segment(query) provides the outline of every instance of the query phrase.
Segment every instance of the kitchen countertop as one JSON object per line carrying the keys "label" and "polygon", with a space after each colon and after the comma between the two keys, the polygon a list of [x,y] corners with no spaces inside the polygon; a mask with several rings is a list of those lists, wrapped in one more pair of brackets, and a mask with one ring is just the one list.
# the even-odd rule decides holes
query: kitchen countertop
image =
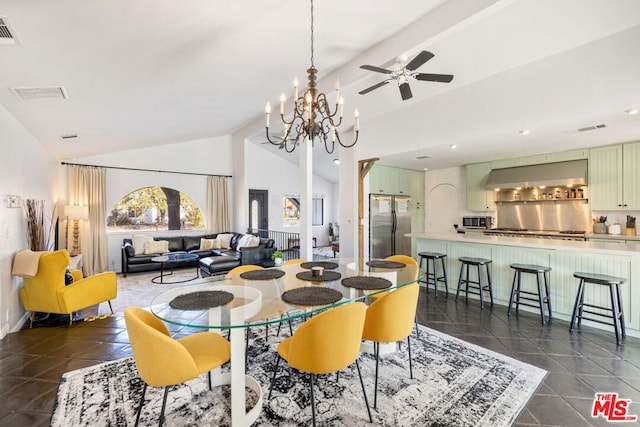
{"label": "kitchen countertop", "polygon": [[405,234],[406,237],[453,241],[475,243],[492,244],[506,246],[549,249],[575,252],[629,255],[636,255],[640,254],[640,245],[636,244],[618,243],[611,243],[599,241],[580,241],[514,237],[506,236],[490,236],[478,233],[460,234],[462,233],[413,233]]}
{"label": "kitchen countertop", "polygon": [[618,235],[606,234],[585,234],[587,239],[591,238],[598,239],[621,240],[637,241],[640,242],[640,236],[634,235],[633,236],[629,235],[622,234]]}

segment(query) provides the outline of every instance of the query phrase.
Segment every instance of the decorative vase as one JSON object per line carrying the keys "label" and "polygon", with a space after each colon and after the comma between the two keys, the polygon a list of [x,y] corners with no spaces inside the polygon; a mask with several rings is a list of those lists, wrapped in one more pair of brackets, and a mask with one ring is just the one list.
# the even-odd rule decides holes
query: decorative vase
{"label": "decorative vase", "polygon": [[276,266],[281,266],[283,263],[283,258],[276,258],[275,257],[274,262]]}

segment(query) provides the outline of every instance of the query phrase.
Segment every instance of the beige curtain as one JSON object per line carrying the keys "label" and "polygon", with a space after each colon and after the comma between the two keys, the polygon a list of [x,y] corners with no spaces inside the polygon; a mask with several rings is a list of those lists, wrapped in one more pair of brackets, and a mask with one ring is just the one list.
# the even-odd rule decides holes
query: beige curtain
{"label": "beige curtain", "polygon": [[228,196],[228,177],[223,177],[209,176],[207,180],[207,207],[208,229],[208,233],[216,233],[230,231]]}
{"label": "beige curtain", "polygon": [[108,262],[106,228],[106,168],[75,166],[70,165],[68,170],[69,204],[89,207],[89,220],[80,223],[80,250],[83,256],[83,271],[86,276],[106,271],[108,267]]}

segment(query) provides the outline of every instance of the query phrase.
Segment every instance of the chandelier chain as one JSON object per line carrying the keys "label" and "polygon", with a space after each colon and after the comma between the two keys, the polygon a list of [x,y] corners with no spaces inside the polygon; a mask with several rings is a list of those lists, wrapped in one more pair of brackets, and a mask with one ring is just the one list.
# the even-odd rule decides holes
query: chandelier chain
{"label": "chandelier chain", "polygon": [[313,0],[311,0],[311,14],[310,18],[311,28],[311,33],[310,37],[311,45],[311,55],[310,60],[312,69],[314,66],[314,11]]}

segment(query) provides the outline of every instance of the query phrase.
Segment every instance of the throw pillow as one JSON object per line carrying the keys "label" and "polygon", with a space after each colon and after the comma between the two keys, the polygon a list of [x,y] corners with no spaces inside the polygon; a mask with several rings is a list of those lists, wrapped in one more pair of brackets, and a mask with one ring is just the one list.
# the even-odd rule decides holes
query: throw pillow
{"label": "throw pillow", "polygon": [[223,234],[218,234],[216,238],[220,243],[220,248],[223,249],[229,249],[231,245],[231,240],[233,236],[232,232],[228,234],[226,233],[221,233]]}
{"label": "throw pillow", "polygon": [[153,241],[153,237],[148,235],[133,235],[132,237],[132,241],[135,255],[139,255],[144,254],[145,247],[145,243],[151,241]]}
{"label": "throw pillow", "polygon": [[65,274],[65,286],[67,286],[73,283],[74,283],[74,278],[72,274],[69,269],[66,269]]}
{"label": "throw pillow", "polygon": [[201,238],[200,241],[200,250],[216,249],[220,249],[220,242],[216,239],[209,239]]}
{"label": "throw pillow", "polygon": [[169,242],[165,240],[155,241],[151,240],[144,243],[144,254],[148,255],[153,254],[158,254],[165,253],[169,251]]}
{"label": "throw pillow", "polygon": [[258,237],[249,234],[241,237],[237,245],[238,250],[239,249],[245,247],[255,247],[259,246],[260,241]]}

